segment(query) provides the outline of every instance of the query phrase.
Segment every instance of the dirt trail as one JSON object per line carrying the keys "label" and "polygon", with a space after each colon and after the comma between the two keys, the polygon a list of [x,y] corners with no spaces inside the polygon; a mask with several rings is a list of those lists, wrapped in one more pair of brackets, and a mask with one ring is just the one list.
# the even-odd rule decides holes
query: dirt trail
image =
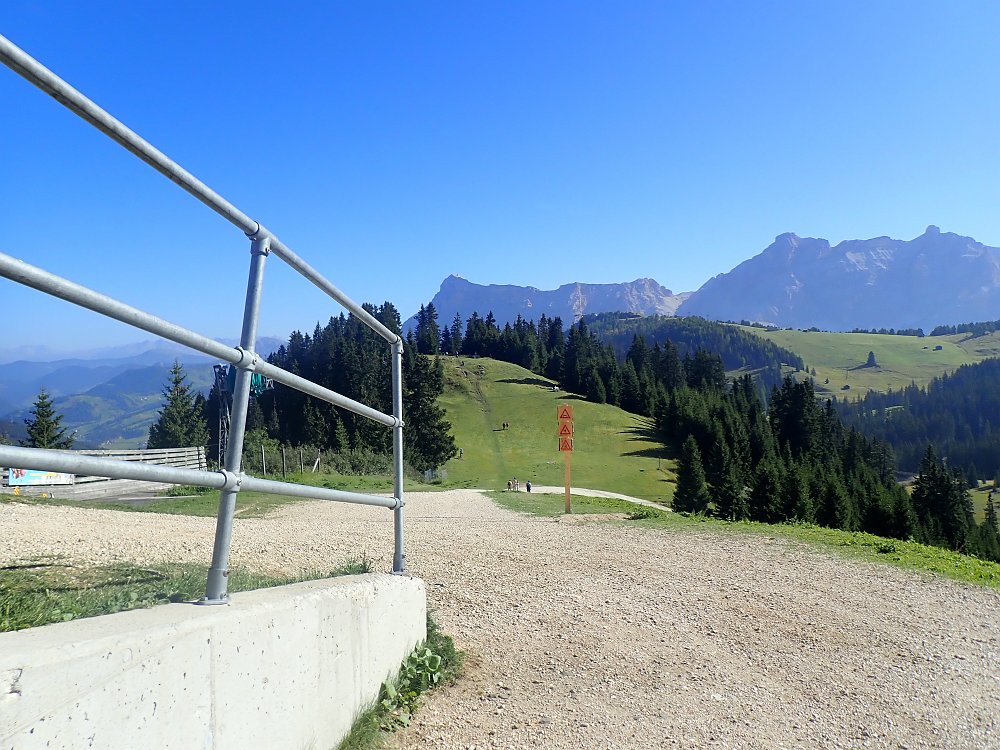
{"label": "dirt trail", "polygon": [[[408,495],[407,545],[410,570],[425,579],[434,616],[471,656],[467,679],[431,698],[410,728],[394,738],[396,748],[1000,748],[1000,596],[996,592],[868,564],[844,561],[771,537],[666,531],[525,517],[500,509],[472,490]],[[56,551],[89,561],[183,559],[205,563],[211,556],[213,519],[4,504],[0,508],[0,563]],[[285,508],[271,518],[236,520],[233,562],[270,571],[322,567],[366,553],[387,570],[391,545],[391,515],[377,509],[311,502]]]}

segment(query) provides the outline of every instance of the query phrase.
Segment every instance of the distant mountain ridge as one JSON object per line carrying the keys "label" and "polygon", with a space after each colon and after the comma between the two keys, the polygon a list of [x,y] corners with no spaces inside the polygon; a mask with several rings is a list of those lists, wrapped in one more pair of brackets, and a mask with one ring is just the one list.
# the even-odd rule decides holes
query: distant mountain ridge
{"label": "distant mountain ridge", "polygon": [[[543,314],[550,318],[559,316],[567,326],[586,314],[606,312],[628,312],[646,315],[673,315],[688,293],[676,294],[652,279],[646,278],[624,283],[592,284],[575,282],[563,285],[554,290],[543,290],[530,286],[504,285],[480,285],[455,275],[449,275],[431,301],[438,312],[438,325],[450,325],[457,312],[464,322],[474,311],[484,318],[491,310],[500,325],[515,321],[518,315],[525,319],[536,320]],[[416,315],[404,322],[404,332],[415,326]]]}
{"label": "distant mountain ridge", "polygon": [[[0,434],[7,433],[16,438],[22,438],[23,421],[42,387],[53,396],[56,408],[64,417],[63,426],[78,433],[78,438],[83,446],[96,446],[111,442],[117,447],[135,447],[144,443],[149,427],[162,405],[162,390],[168,380],[170,367],[176,359],[184,366],[189,382],[195,390],[207,393],[214,379],[212,366],[215,362],[205,355],[169,342],[149,341],[91,352],[81,352],[79,357],[45,362],[17,361],[4,364],[0,369]],[[257,343],[257,352],[266,356],[286,342],[273,337],[261,337]]]}
{"label": "distant mountain ridge", "polygon": [[936,325],[958,321],[980,321],[1000,318],[1000,248],[986,246],[972,238],[941,231],[933,224],[920,237],[907,241],[881,237],[865,240],[846,240],[832,247],[826,239],[801,238],[791,233],[781,234],[765,251],[707,282],[678,308],[678,315],[696,315],[717,320],[744,320],[798,328],[814,327],[835,332],[861,328],[924,328],[927,332]]}

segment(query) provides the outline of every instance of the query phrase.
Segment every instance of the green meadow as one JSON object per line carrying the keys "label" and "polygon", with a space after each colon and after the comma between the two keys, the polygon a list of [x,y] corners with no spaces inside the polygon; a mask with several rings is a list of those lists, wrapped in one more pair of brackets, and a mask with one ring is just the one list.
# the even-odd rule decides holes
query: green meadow
{"label": "green meadow", "polygon": [[593,404],[554,388],[555,383],[515,365],[487,358],[443,357],[447,387],[439,402],[446,410],[458,446],[462,449],[462,457],[450,460],[443,468],[448,472],[444,485],[503,489],[512,477],[538,485],[564,485],[565,455],[558,450],[557,406],[568,403],[573,409],[575,433],[571,464],[572,486],[618,492],[663,503],[672,499],[674,462],[668,458],[661,443],[655,438],[651,421],[608,405]]}
{"label": "green meadow", "polygon": [[[963,364],[971,364],[1000,354],[1000,334],[977,337],[968,334],[928,337],[787,330],[768,331],[760,328],[742,327],[746,331],[767,339],[800,355],[809,369],[815,369],[816,392],[851,398],[862,396],[869,391],[897,390],[910,384],[926,385],[934,378],[953,371]],[[869,351],[874,352],[877,363],[877,367],[865,367]]]}

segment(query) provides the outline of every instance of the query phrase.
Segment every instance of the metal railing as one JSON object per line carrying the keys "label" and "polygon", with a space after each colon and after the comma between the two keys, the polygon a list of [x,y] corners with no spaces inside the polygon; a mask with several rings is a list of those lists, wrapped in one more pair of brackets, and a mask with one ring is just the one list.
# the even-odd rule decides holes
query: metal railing
{"label": "metal railing", "polygon": [[[238,492],[245,489],[291,496],[379,506],[394,510],[393,573],[405,572],[403,545],[403,490],[402,339],[316,271],[269,231],[4,37],[0,35],[0,61],[127,149],[243,231],[250,240],[250,265],[240,345],[235,349],[0,252],[0,276],[4,277],[237,366],[230,434],[222,470],[215,472],[145,464],[31,448],[0,446],[0,463],[15,467],[199,486],[221,490],[212,562],[207,575],[205,605],[228,602],[227,585],[235,503]],[[250,477],[240,472],[251,379],[253,372],[392,428],[394,491],[391,498]],[[270,253],[279,257],[372,329],[391,346],[392,414],[388,415],[262,360],[255,352],[265,262]]]}

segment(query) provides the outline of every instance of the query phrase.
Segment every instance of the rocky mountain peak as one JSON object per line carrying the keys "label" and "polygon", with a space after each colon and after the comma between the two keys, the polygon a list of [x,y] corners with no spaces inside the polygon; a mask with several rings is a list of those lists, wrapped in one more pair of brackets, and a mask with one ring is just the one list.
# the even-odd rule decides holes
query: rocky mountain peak
{"label": "rocky mountain peak", "polygon": [[990,320],[1000,318],[1000,250],[930,225],[922,235],[908,241],[882,236],[866,240],[846,240],[832,247],[826,240],[783,233],[764,251],[733,269],[710,280],[681,305],[677,314],[696,315],[719,320],[750,320],[788,327],[817,327],[828,330],[850,330],[854,328],[929,328],[958,320]]}
{"label": "rocky mountain peak", "polygon": [[[672,315],[689,294],[675,294],[650,277],[624,283],[596,284],[574,282],[563,285],[554,290],[541,290],[532,286],[502,285],[480,285],[451,274],[442,283],[439,291],[431,301],[438,313],[438,324],[449,324],[457,314],[465,321],[474,311],[483,316],[492,311],[499,324],[515,321],[518,315],[525,319],[536,320],[543,314],[550,318],[560,317],[567,325],[590,313],[613,312]],[[404,330],[410,330],[415,324],[415,316],[404,322]]]}

